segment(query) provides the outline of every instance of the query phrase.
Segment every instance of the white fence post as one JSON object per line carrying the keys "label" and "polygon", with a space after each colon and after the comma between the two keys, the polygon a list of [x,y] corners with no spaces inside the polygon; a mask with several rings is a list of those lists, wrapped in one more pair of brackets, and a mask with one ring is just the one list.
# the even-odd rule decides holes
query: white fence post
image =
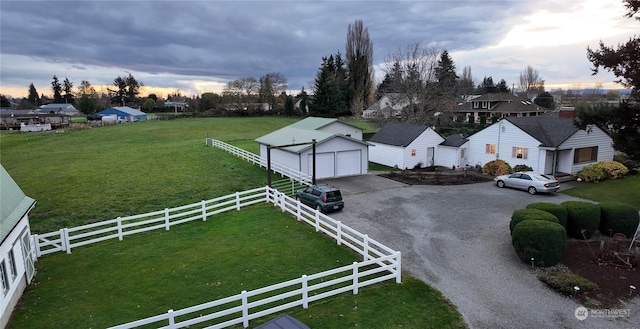
{"label": "white fence post", "polygon": [[68,230],[69,229],[66,228],[62,229],[62,233],[63,237],[60,237],[64,239],[66,247],[66,250],[67,254],[71,254],[71,243],[69,237]]}
{"label": "white fence post", "polygon": [[308,308],[308,282],[307,277],[306,275],[302,275],[302,296],[303,308],[306,309]]}
{"label": "white fence post", "polygon": [[396,268],[396,283],[401,283],[401,253],[402,252],[398,251],[396,253],[396,264],[395,262]]}
{"label": "white fence post", "polygon": [[118,237],[121,242],[123,239],[122,222],[120,221],[122,221],[121,217],[117,217],[117,221]]}
{"label": "white fence post", "polygon": [[369,254],[369,239],[367,234],[366,233],[363,237],[363,254],[364,258],[363,261],[367,261],[369,257],[368,252]]}
{"label": "white fence post", "polygon": [[38,234],[33,234],[32,236],[34,240],[34,246],[36,253],[36,257],[38,258],[42,256],[42,251],[40,250],[40,246]]}
{"label": "white fence post", "polygon": [[165,220],[165,228],[167,231],[170,230],[170,226],[169,209],[167,208],[165,208],[165,212],[164,216]]}
{"label": "white fence post", "polygon": [[302,220],[301,207],[301,202],[298,200],[296,200],[296,217],[297,221],[301,221]]}
{"label": "white fence post", "polygon": [[341,245],[342,241],[341,240],[341,229],[342,231],[341,225],[341,221],[337,221],[336,235],[337,245]]}
{"label": "white fence post", "polygon": [[358,262],[353,262],[353,274],[352,272],[353,278],[353,295],[358,294]]}
{"label": "white fence post", "polygon": [[206,211],[206,204],[205,200],[202,200],[201,202],[202,216],[202,220],[205,221],[207,220]]}
{"label": "white fence post", "polygon": [[281,192],[279,192],[280,206],[282,212],[286,212],[286,197],[285,193]]}
{"label": "white fence post", "polygon": [[319,216],[319,212],[320,214],[319,210],[316,209],[315,214],[315,229],[317,233],[320,229]]}
{"label": "white fence post", "polygon": [[240,204],[240,193],[238,192],[235,193],[236,203],[236,210],[240,211],[239,210],[241,209]]}
{"label": "white fence post", "polygon": [[243,323],[243,327],[246,328],[249,326],[248,312],[248,308],[247,291],[243,290],[241,293],[242,297],[242,311]]}
{"label": "white fence post", "polygon": [[173,313],[174,312],[173,309],[169,309],[167,313],[168,313],[168,318],[169,324],[168,328],[172,329],[175,328],[175,319]]}
{"label": "white fence post", "polygon": [[66,251],[67,249],[66,245],[67,243],[64,237],[64,229],[60,229],[59,232],[60,239],[60,243],[62,250],[62,251]]}

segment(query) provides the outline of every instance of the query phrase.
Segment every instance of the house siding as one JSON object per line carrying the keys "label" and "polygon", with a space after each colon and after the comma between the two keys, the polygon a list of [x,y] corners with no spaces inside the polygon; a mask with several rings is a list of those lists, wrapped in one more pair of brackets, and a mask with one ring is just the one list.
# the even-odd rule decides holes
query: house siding
{"label": "house siding", "polygon": [[[20,238],[25,231],[31,238],[29,226],[28,216],[24,216],[16,225],[11,232],[2,243],[0,247],[0,262],[4,260],[7,267],[7,273],[9,281],[9,290],[6,295],[0,291],[1,300],[0,305],[0,328],[5,328],[10,318],[14,308],[21,297],[27,285],[27,277],[25,265],[25,259],[23,255],[21,242]],[[16,277],[12,279],[9,267],[9,253],[13,250],[17,272]]]}
{"label": "house siding", "polygon": [[368,142],[372,145],[369,149],[369,156],[372,162],[387,166],[392,167],[404,168],[403,158],[404,160],[403,151],[403,147],[373,142]]}
{"label": "house siding", "polygon": [[318,130],[334,134],[341,134],[358,140],[362,140],[363,136],[362,129],[340,122],[334,122],[329,124],[318,129]]}
{"label": "house siding", "polygon": [[[283,150],[279,149],[271,149],[271,161],[299,171],[301,171],[301,165],[300,160],[297,154]],[[264,144],[260,144],[260,156],[265,162],[267,159],[267,146]]]}
{"label": "house siding", "polygon": [[[546,160],[546,153],[541,160],[541,153],[539,148],[540,142],[522,130],[506,120],[502,120],[469,137],[469,155],[468,160],[469,164],[483,166],[487,163],[497,159],[501,159],[508,163],[513,167],[517,165],[527,165],[537,172],[541,172],[544,168],[542,166]],[[523,159],[512,156],[512,147],[522,147],[528,150],[527,159]],[[492,144],[496,145],[496,154],[490,154],[486,153],[486,144]]]}
{"label": "house siding", "polygon": [[[570,149],[570,156],[564,157],[559,165],[559,171],[575,174],[583,168],[594,163],[604,161],[613,161],[614,153],[613,143],[611,137],[598,127],[593,126],[591,132],[587,132],[586,130],[579,130],[559,146],[559,149]],[[574,164],[573,161],[575,149],[589,147],[593,147],[598,146],[597,160],[593,162],[589,162]]]}

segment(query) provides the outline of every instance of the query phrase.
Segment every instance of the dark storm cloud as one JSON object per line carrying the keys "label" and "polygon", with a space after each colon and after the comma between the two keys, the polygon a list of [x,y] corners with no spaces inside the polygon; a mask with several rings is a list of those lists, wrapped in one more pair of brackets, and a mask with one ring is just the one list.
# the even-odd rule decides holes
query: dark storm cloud
{"label": "dark storm cloud", "polygon": [[[344,53],[348,25],[361,18],[374,44],[374,62],[379,63],[400,47],[415,43],[436,43],[448,51],[472,49],[497,43],[515,23],[515,19],[531,11],[543,2],[484,1],[174,1],[2,1],[1,6],[1,49],[3,55],[20,55],[68,64],[62,67],[93,67],[114,68],[114,77],[124,70],[149,73],[159,77],[164,74],[217,78],[221,81],[249,76],[258,77],[268,72],[279,72],[289,79],[290,88],[298,88],[312,81],[323,57],[338,52]],[[56,72],[45,72],[45,76],[51,76]],[[111,83],[112,79],[95,83]]]}

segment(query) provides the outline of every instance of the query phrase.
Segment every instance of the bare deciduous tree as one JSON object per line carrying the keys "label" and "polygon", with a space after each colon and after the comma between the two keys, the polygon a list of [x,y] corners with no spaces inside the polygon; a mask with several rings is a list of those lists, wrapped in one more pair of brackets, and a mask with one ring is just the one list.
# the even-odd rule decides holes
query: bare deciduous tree
{"label": "bare deciduous tree", "polygon": [[533,69],[531,66],[527,66],[524,71],[520,73],[519,80],[519,87],[522,92],[529,93],[540,93],[544,91],[544,80],[541,79],[537,70]]}

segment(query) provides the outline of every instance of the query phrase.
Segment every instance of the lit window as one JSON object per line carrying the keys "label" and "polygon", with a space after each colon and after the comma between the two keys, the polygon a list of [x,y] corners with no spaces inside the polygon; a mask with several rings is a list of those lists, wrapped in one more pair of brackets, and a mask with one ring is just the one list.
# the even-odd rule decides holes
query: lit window
{"label": "lit window", "polygon": [[512,157],[520,159],[527,159],[528,157],[528,150],[527,148],[519,147],[513,147],[512,150]]}
{"label": "lit window", "polygon": [[496,152],[496,145],[494,144],[486,144],[486,148],[485,153],[490,154],[495,154]]}
{"label": "lit window", "polygon": [[416,149],[412,149],[411,152],[411,156],[416,156]]}
{"label": "lit window", "polygon": [[593,162],[597,162],[597,158],[598,148],[596,145],[595,147],[579,148],[574,150],[574,164],[580,163]]}

